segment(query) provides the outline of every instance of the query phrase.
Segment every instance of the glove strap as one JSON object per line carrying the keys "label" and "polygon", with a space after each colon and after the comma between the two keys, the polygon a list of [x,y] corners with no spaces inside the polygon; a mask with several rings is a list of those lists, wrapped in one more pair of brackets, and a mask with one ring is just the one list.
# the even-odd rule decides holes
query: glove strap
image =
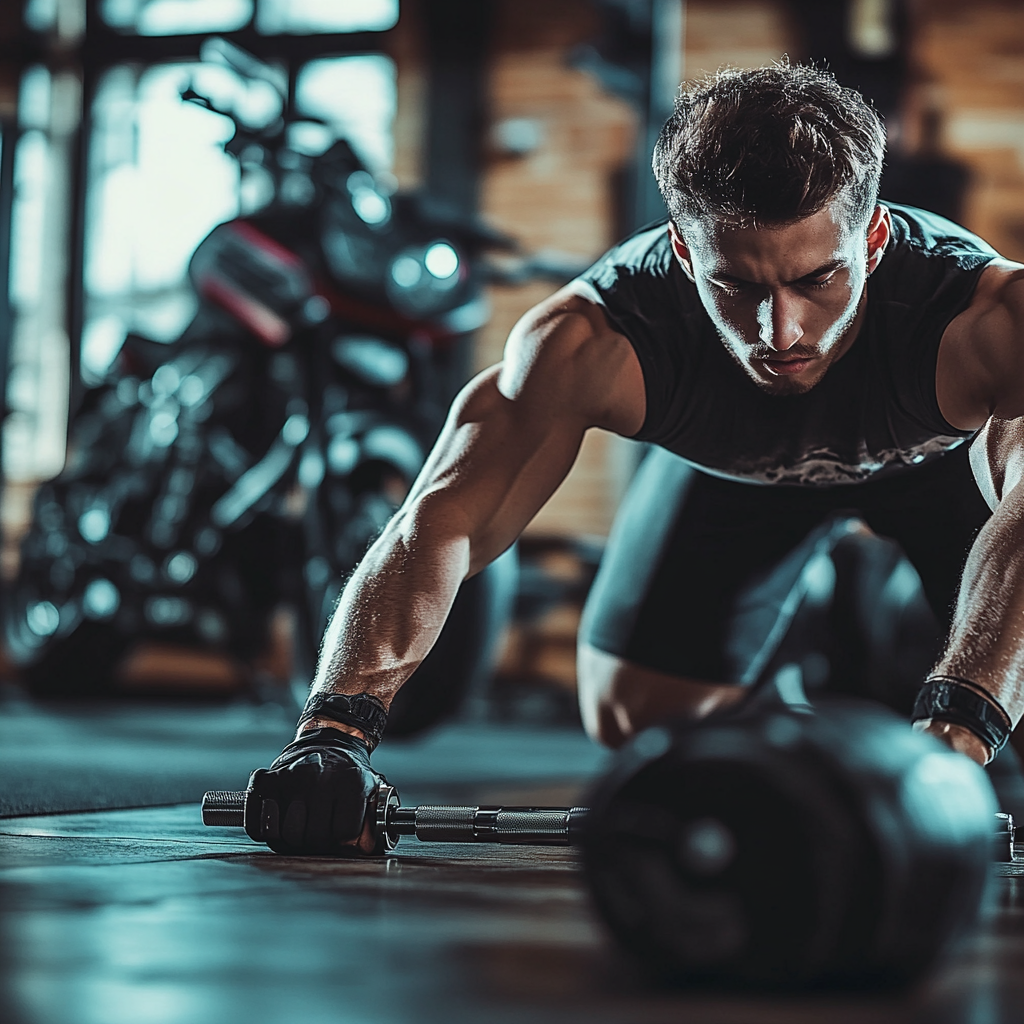
{"label": "glove strap", "polygon": [[359,729],[364,735],[370,753],[380,743],[387,720],[387,709],[381,700],[372,694],[362,693],[353,695],[317,692],[309,696],[298,722],[299,726],[314,718],[332,721]]}
{"label": "glove strap", "polygon": [[981,686],[968,680],[952,676],[932,676],[927,680],[917,695],[912,714],[912,721],[934,719],[953,723],[967,728],[988,745],[991,751],[990,762],[1001,751],[1008,741],[1012,730],[1012,720],[1000,703]]}

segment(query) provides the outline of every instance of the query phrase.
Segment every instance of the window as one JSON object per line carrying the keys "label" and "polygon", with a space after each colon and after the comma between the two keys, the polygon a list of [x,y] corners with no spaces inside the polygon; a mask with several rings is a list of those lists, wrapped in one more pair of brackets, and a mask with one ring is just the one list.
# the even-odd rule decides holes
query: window
{"label": "window", "polygon": [[[240,187],[239,164],[222,149],[234,130],[229,118],[181,100],[181,91],[190,85],[254,126],[266,125],[280,114],[280,98],[267,82],[247,80],[216,63],[191,62],[156,66],[142,72],[125,65],[113,68],[104,76],[93,104],[84,273],[85,319],[82,342],[82,373],[86,383],[98,382],[130,330],[165,343],[177,338],[195,313],[198,304],[187,278],[188,261],[201,240],[218,224],[239,215],[241,195],[246,213],[271,197],[267,192]],[[315,148],[321,151],[337,137],[346,137],[369,165],[380,172],[390,169],[392,158],[391,124],[397,99],[394,63],[379,54],[315,59],[304,66],[297,76],[296,105],[300,113],[318,117],[327,124]]]}
{"label": "window", "polygon": [[[236,31],[251,25],[254,15],[256,30],[265,35],[335,33],[388,30],[397,22],[399,10],[398,0],[255,0],[209,0],[103,0],[100,8],[102,19],[109,26],[122,33],[152,36]],[[46,18],[47,0],[32,0],[29,13],[35,22]]]}
{"label": "window", "polygon": [[122,32],[150,36],[233,31],[248,26],[253,16],[253,0],[102,0],[101,16],[108,25]]}

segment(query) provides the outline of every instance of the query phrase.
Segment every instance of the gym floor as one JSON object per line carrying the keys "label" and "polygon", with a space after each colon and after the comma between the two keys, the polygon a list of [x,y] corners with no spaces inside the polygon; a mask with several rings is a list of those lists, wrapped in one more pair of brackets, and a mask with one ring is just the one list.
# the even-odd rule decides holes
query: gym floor
{"label": "gym floor", "polygon": [[[9,693],[0,701],[0,1019],[9,1024],[189,1024],[454,1022],[732,1022],[736,1024],[892,1022],[995,1024],[1024,1017],[1024,864],[1003,866],[994,882],[989,919],[973,940],[917,991],[899,996],[817,995],[802,998],[653,990],[611,945],[591,910],[571,850],[427,845],[405,838],[394,855],[378,860],[284,859],[252,844],[240,829],[203,828],[197,800],[205,788],[240,788],[250,767],[268,762],[290,730],[287,715],[272,708],[130,705],[37,707]],[[578,730],[456,724],[417,741],[385,742],[373,759],[401,789],[404,803],[451,802],[570,804],[580,795],[605,758]]]}

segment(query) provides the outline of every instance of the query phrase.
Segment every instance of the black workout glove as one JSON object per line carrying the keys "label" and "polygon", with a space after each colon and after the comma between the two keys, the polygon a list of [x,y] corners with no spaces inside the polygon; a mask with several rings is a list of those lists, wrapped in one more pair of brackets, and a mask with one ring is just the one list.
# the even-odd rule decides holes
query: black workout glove
{"label": "black workout glove", "polygon": [[269,768],[255,770],[250,777],[246,793],[244,827],[249,837],[281,854],[356,855],[364,852],[350,843],[360,837],[375,794],[384,777],[371,768],[366,742],[356,737],[328,727],[309,731],[285,747]]}

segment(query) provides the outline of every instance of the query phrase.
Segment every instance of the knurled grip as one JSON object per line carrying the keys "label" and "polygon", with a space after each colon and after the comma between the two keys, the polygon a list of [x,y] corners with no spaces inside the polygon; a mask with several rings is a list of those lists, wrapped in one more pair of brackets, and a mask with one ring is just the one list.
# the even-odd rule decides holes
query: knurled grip
{"label": "knurled grip", "polygon": [[585,809],[571,808],[486,807],[422,805],[413,810],[414,820],[412,828],[402,825],[403,834],[411,833],[422,842],[476,842],[506,844],[567,845],[578,835],[578,821]]}
{"label": "knurled grip", "polygon": [[504,843],[521,843],[528,844],[546,840],[567,842],[569,809],[517,809],[501,809],[495,817],[494,832],[488,838]]}
{"label": "knurled grip", "polygon": [[[376,830],[380,839],[380,853],[393,848],[401,835],[412,835],[424,842],[566,845],[578,841],[587,808],[549,808],[422,805],[414,808],[401,808],[393,787],[383,785],[377,797]],[[205,794],[202,803],[202,819],[205,825],[244,827],[245,791],[210,791]]]}
{"label": "knurled grip", "polygon": [[415,808],[415,835],[419,840],[427,842],[476,842],[475,824],[478,808],[474,806],[449,806],[421,805]]}
{"label": "knurled grip", "polygon": [[245,791],[210,791],[204,794],[202,805],[202,816],[203,824],[209,826],[221,826],[244,827],[244,817]]}

